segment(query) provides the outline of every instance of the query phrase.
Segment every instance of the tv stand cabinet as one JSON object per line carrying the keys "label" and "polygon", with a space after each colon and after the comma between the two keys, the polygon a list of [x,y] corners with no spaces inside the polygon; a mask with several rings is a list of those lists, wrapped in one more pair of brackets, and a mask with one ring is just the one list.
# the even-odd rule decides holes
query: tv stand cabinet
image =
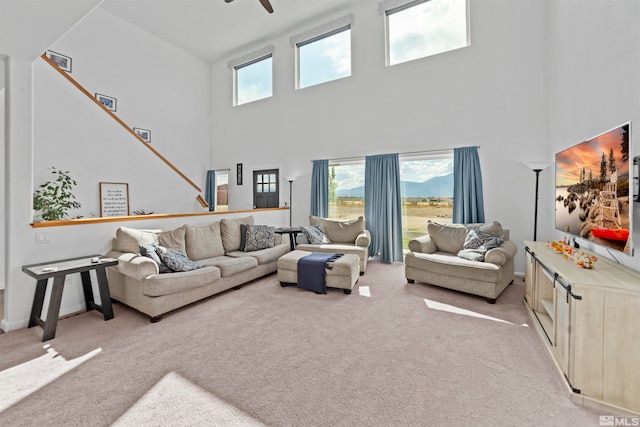
{"label": "tv stand cabinet", "polygon": [[540,336],[567,385],[572,401],[616,415],[640,415],[640,273],[606,259],[599,258],[592,269],[584,269],[547,247],[545,243],[525,241],[525,254],[526,258],[524,303],[532,320],[532,324]]}

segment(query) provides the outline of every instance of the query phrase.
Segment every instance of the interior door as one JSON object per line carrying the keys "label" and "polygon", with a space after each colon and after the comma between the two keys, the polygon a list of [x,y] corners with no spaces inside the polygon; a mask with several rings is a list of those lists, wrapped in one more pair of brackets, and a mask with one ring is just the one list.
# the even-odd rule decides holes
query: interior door
{"label": "interior door", "polygon": [[261,170],[253,172],[253,182],[254,204],[254,208],[277,208],[279,204],[279,173],[278,169],[273,169],[269,170]]}

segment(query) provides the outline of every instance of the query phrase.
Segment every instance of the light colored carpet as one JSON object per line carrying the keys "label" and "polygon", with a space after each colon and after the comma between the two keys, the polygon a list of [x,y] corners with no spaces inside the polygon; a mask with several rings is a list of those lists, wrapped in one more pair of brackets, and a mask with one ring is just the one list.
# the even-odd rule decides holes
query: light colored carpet
{"label": "light colored carpet", "polygon": [[112,425],[116,427],[165,426],[181,426],[186,424],[204,426],[222,426],[261,427],[265,425],[243,413],[236,408],[216,398],[205,390],[191,383],[173,372],[169,372],[148,392],[143,396],[122,416]]}
{"label": "light colored carpet", "polygon": [[[216,422],[197,422],[198,411],[217,412],[211,401],[225,402],[220,418],[231,408],[245,418],[271,426],[427,426],[431,425],[598,426],[598,413],[572,403],[541,341],[531,326],[522,302],[523,288],[521,281],[508,287],[495,305],[487,304],[484,299],[427,285],[406,283],[403,264],[370,263],[351,296],[334,289],[324,296],[292,287],[282,288],[273,275],[166,315],[160,323],[151,324],[148,318],[118,303],[114,306],[115,318],[105,323],[98,312],[88,312],[59,321],[56,339],[47,342],[66,360],[74,360],[101,348],[100,352],[0,413],[0,425],[94,426],[109,425],[134,413],[152,412],[149,419],[161,420],[180,406],[189,414],[182,425],[216,425]],[[41,328],[31,328],[0,335],[0,372],[44,355]],[[161,403],[167,396],[166,379],[180,383],[171,406]],[[147,425],[164,425],[150,421]]]}

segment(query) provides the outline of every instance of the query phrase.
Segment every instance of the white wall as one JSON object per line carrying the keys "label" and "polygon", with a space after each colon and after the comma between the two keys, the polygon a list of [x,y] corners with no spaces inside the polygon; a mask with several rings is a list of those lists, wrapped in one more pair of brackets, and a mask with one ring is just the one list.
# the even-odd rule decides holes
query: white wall
{"label": "white wall", "polygon": [[[82,215],[88,216],[90,211],[98,209],[97,182],[103,180],[130,182],[132,209],[160,210],[147,202],[157,200],[176,200],[183,193],[188,193],[189,203],[194,203],[195,191],[176,180],[164,180],[172,171],[134,150],[124,150],[126,134],[97,112],[65,81],[50,73],[40,58],[33,61],[9,56],[5,92],[7,106],[6,123],[6,165],[4,173],[7,211],[5,220],[6,240],[6,265],[5,316],[0,325],[4,331],[27,327],[36,282],[21,271],[22,265],[106,252],[118,226],[170,229],[183,224],[206,224],[218,220],[223,216],[208,216],[42,228],[32,228],[32,167],[35,163],[45,167],[53,165],[71,170],[81,186],[77,194],[83,205]],[[202,185],[209,160],[209,65],[157,39],[102,11],[97,11],[71,31],[51,48],[74,58],[72,76],[91,90],[118,97],[118,113],[127,123],[152,130],[152,144],[188,175],[201,175]],[[82,289],[78,277],[72,277],[72,283],[64,289],[61,316],[83,309]],[[257,223],[285,225],[286,210],[255,214]],[[149,188],[141,196],[137,184],[154,181],[162,195]],[[36,244],[37,233],[46,233],[51,240],[50,244]],[[108,172],[115,170],[116,160],[127,165],[127,169],[107,177]],[[144,198],[145,205],[135,205]],[[129,145],[140,148],[138,142]],[[119,158],[110,157],[114,152]]]}
{"label": "white wall", "polygon": [[[377,12],[377,2],[364,2],[352,10],[355,21],[352,31],[352,77],[300,90],[294,90],[294,53],[287,34],[265,43],[274,45],[274,97],[232,108],[232,72],[227,67],[228,58],[212,65],[212,165],[217,168],[233,167],[243,162],[247,177],[251,170],[272,167],[280,168],[282,180],[281,203],[288,199],[287,175],[299,176],[294,183],[293,223],[308,223],[311,161],[315,159],[348,157],[397,152],[410,152],[480,145],[487,220],[497,220],[510,229],[512,238],[520,247],[515,270],[524,272],[523,240],[533,238],[534,174],[521,162],[549,157],[548,134],[546,63],[546,1],[475,0],[470,3],[471,47],[391,67],[384,67],[384,17]],[[243,208],[251,203],[251,186],[236,187],[233,178],[230,187],[231,208]],[[342,14],[299,28],[297,33],[342,16]],[[236,58],[264,45],[256,45],[236,54]],[[539,219],[540,226],[545,226],[549,219]]]}
{"label": "white wall", "polygon": [[[151,130],[151,145],[204,191],[205,178],[209,165],[209,64],[153,36],[101,9],[96,9],[49,49],[72,57],[72,77],[92,94],[96,92],[117,98],[117,116],[130,126]],[[50,166],[69,171],[78,184],[75,194],[82,207],[70,213],[87,217],[100,216],[99,181],[129,183],[130,209],[159,213],[195,212],[204,210],[195,199],[199,192],[172,170],[166,164],[51,67],[42,58],[34,61],[34,181],[36,185],[51,179]]]}
{"label": "white wall", "polygon": [[[5,200],[5,182],[4,173],[0,175],[0,223],[3,224],[0,230],[0,290],[5,289],[5,232],[4,227],[6,223],[5,220],[5,211],[6,207]],[[2,165],[2,169],[4,172],[5,164],[5,95],[4,82],[6,59],[0,55],[0,148],[0,165]]]}
{"label": "white wall", "polygon": [[[550,42],[549,55],[549,104],[550,140],[553,154],[631,120],[630,159],[640,154],[640,26],[640,3],[633,0],[618,0],[614,2],[553,0],[550,4],[549,25]],[[632,239],[636,248],[635,258],[615,252],[614,256],[622,263],[640,271],[640,203],[634,203],[632,222],[633,230]],[[581,238],[581,245],[611,258],[605,249]],[[546,185],[545,197],[551,200],[553,196],[553,181]],[[545,216],[552,217],[554,205],[552,203],[544,212]],[[554,239],[562,237],[560,232],[554,231]],[[548,170],[550,177],[554,170]]]}

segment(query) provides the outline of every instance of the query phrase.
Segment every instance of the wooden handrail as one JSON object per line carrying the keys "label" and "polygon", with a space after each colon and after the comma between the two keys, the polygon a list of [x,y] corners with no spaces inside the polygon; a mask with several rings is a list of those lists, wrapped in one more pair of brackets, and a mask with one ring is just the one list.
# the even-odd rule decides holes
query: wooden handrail
{"label": "wooden handrail", "polygon": [[156,220],[172,218],[202,216],[214,216],[234,214],[283,210],[284,212],[290,208],[259,208],[255,209],[227,211],[199,212],[191,213],[157,214],[111,217],[101,217],[81,218],[62,220],[37,222],[31,223],[31,228],[39,228],[93,224],[147,220]]}
{"label": "wooden handrail", "polygon": [[[49,58],[45,54],[41,54],[41,58],[55,69],[60,74],[65,77],[68,81],[95,103],[140,142],[157,156],[187,182],[200,193],[202,190],[180,170],[148,143],[142,139],[139,135],[134,132],[132,128],[125,123],[97,99],[81,85],[66,72],[60,68]],[[198,194],[197,198],[199,202],[202,196]]]}

